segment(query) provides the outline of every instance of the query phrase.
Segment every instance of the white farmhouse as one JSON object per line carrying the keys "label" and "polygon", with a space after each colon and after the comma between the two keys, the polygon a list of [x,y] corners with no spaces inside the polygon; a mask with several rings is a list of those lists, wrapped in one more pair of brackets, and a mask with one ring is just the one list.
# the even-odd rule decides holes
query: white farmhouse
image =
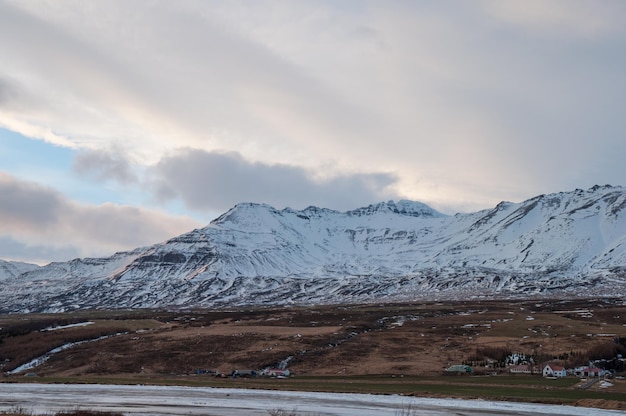
{"label": "white farmhouse", "polygon": [[565,377],[566,375],[566,370],[564,367],[549,363],[544,366],[542,373],[543,377]]}

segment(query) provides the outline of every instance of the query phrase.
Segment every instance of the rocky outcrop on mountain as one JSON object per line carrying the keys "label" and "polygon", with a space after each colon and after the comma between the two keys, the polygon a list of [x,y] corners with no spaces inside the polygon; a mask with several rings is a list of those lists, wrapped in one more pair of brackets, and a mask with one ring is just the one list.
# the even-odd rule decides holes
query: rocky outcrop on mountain
{"label": "rocky outcrop on mountain", "polygon": [[542,296],[592,296],[621,294],[626,286],[626,192],[622,187],[597,186],[590,189],[539,196],[520,203],[502,202],[492,209],[466,214],[444,215],[422,203],[409,201],[385,202],[345,212],[313,207],[299,211],[288,208],[279,210],[267,205],[246,203],[237,205],[207,226],[152,246],[115,254],[107,258],[74,259],[6,276],[0,290],[0,307],[3,312],[30,311],[61,311],[79,308],[133,308],[335,303],[483,297]]}

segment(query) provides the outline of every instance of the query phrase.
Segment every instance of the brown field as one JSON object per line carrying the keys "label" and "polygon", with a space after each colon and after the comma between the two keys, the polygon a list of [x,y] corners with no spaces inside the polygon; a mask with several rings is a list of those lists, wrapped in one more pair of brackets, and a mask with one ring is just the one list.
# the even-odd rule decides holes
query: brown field
{"label": "brown field", "polygon": [[[342,385],[353,383],[362,376],[369,376],[381,383],[401,384],[410,381],[417,385],[426,377],[432,384],[445,383],[450,377],[441,377],[448,366],[470,361],[474,365],[475,375],[508,374],[497,361],[508,352],[531,355],[539,362],[553,361],[569,366],[585,364],[596,355],[611,354],[620,346],[613,339],[626,337],[626,307],[623,301],[614,299],[562,301],[534,300],[365,305],[217,310],[161,311],[88,311],[64,314],[12,315],[0,316],[0,364],[5,372],[66,343],[112,335],[105,339],[80,344],[51,356],[47,362],[33,370],[41,379],[72,380],[155,380],[178,377],[213,383],[208,375],[194,375],[198,369],[230,374],[235,369],[260,369],[273,366],[290,357],[289,368],[296,377],[289,381],[295,387],[300,380],[351,379]],[[47,331],[40,329],[86,321],[94,324]],[[618,379],[613,386],[603,392],[626,393],[626,385]],[[24,381],[24,375],[5,375],[3,381]],[[529,385],[544,382],[537,376],[523,383]],[[455,384],[465,384],[470,378],[456,378]],[[573,380],[565,387],[573,389],[577,381]],[[235,385],[235,380],[219,381]]]}

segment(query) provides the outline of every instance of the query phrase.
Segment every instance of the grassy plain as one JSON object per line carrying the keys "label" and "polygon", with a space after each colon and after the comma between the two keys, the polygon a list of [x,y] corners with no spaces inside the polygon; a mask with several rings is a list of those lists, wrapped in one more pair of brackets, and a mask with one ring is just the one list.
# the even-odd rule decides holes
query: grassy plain
{"label": "grassy plain", "polygon": [[[611,380],[612,386],[600,388],[599,384],[581,390],[581,381],[574,377],[553,380],[534,375],[510,375],[499,360],[505,352],[530,355],[539,363],[551,361],[570,366],[585,364],[595,355],[617,348],[614,338],[626,338],[626,307],[621,300],[610,299],[550,300],[496,300],[436,303],[357,305],[278,308],[240,308],[229,310],[202,310],[168,311],[163,310],[85,311],[64,314],[0,315],[0,362],[5,372],[1,382],[17,382],[169,384],[199,386],[261,388],[267,389],[354,392],[476,398],[574,404],[626,409],[626,382],[618,379]],[[287,379],[265,378],[217,378],[213,372],[229,375],[235,369],[259,369],[276,366],[286,360],[293,376]],[[41,365],[18,374],[6,374],[20,365],[64,344],[102,337],[99,341],[81,343],[52,355]],[[443,375],[446,367],[463,362],[475,364],[472,375]]]}

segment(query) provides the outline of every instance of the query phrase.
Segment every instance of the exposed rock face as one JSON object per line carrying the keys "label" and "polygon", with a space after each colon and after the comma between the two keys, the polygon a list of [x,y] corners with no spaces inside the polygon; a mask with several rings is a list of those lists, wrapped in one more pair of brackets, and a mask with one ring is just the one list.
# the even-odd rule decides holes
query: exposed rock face
{"label": "exposed rock face", "polygon": [[1,311],[59,311],[80,308],[136,308],[178,306],[218,306],[258,304],[305,304],[408,300],[418,298],[551,295],[562,296],[620,295],[626,286],[626,193],[624,188],[605,186],[570,192],[539,196],[520,203],[502,202],[492,209],[468,214],[444,215],[419,202],[405,201],[381,203],[347,212],[311,207],[299,211],[288,208],[281,210],[262,204],[239,204],[208,225],[159,244],[116,254],[107,258],[78,259],[15,273],[5,273],[0,291]]}

